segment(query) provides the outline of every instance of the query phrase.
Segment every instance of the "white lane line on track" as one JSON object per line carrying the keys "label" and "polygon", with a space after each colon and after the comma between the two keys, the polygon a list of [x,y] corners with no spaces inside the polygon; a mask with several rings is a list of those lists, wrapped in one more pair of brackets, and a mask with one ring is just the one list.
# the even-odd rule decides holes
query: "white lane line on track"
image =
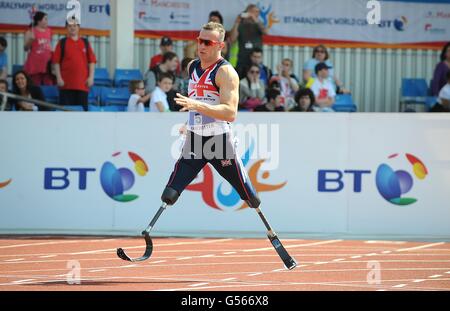
{"label": "white lane line on track", "polygon": [[57,256],[58,255],[46,255],[42,256],[37,257],[39,258],[53,258]]}
{"label": "white lane line on track", "polygon": [[150,262],[150,264],[163,263],[167,261],[168,260],[160,260],[158,261]]}
{"label": "white lane line on track", "polygon": [[18,259],[14,259],[4,260],[4,262],[18,262],[26,260],[23,258],[16,258]]}
{"label": "white lane line on track", "polygon": [[225,278],[227,279],[223,279],[220,281],[225,282],[230,281],[237,280],[237,278]]}
{"label": "white lane line on track", "polygon": [[314,265],[317,265],[328,264],[328,262],[314,262]]}
{"label": "white lane line on track", "polygon": [[367,240],[369,241],[365,241],[364,243],[369,244],[404,244],[408,242],[404,241],[387,241],[371,240]]}
{"label": "white lane line on track", "polygon": [[0,249],[6,249],[13,248],[24,247],[33,246],[31,247],[38,246],[49,245],[66,244],[70,244],[87,242],[89,243],[93,242],[106,241],[111,241],[115,239],[104,239],[102,240],[67,240],[61,241],[41,242],[37,243],[17,244],[4,246],[0,246]]}
{"label": "white lane line on track", "polygon": [[122,268],[129,268],[136,267],[139,265],[135,264],[129,264],[131,265],[126,265],[120,267]]}
{"label": "white lane line on track", "polygon": [[256,276],[264,274],[261,272],[257,272],[259,273],[253,273],[246,275],[249,276]]}
{"label": "white lane line on track", "polygon": [[16,284],[14,285],[21,284],[35,281],[35,279],[26,279],[22,280],[19,280],[11,282],[11,284]]}
{"label": "white lane line on track", "polygon": [[234,254],[238,253],[233,251],[231,252],[225,252],[222,254],[227,255]]}
{"label": "white lane line on track", "polygon": [[[206,241],[198,241],[182,242],[163,244],[159,244],[158,247],[169,246],[187,245],[196,244],[196,245],[201,244],[221,243],[224,242],[232,241],[234,239],[221,239],[209,240],[209,239]],[[95,250],[87,251],[83,252],[69,253],[69,255],[76,255],[91,254],[105,252],[114,251],[118,250],[115,248],[111,248],[107,249]],[[136,249],[143,248],[143,244],[139,246],[135,246],[123,247],[126,249]]]}
{"label": "white lane line on track", "polygon": [[387,251],[383,251],[380,253],[384,254],[388,254],[393,252],[388,250]]}
{"label": "white lane line on track", "polygon": [[187,285],[190,287],[197,287],[207,285],[210,283],[196,283],[198,284]]}
{"label": "white lane line on track", "polygon": [[342,258],[337,258],[339,259],[334,259],[331,261],[336,262],[343,261],[346,259]]}
{"label": "white lane line on track", "polygon": [[414,247],[406,248],[404,248],[396,250],[397,252],[401,252],[414,250],[427,248],[439,245],[442,245],[446,243],[444,242],[438,242],[436,243],[427,244],[423,245]]}
{"label": "white lane line on track", "polygon": [[[343,241],[340,239],[338,240],[332,240],[322,241],[310,243],[293,245],[289,245],[285,246],[286,249],[290,249],[298,247],[303,247],[328,244],[339,242]],[[253,252],[260,251],[271,250],[274,248],[272,247],[265,247],[267,248],[248,249],[242,251],[245,252]]]}
{"label": "white lane line on track", "polygon": [[400,284],[392,286],[394,288],[402,288],[408,285],[406,284]]}
{"label": "white lane line on track", "polygon": [[365,256],[369,256],[369,257],[377,255],[377,253],[368,253],[370,254],[366,254]]}
{"label": "white lane line on track", "polygon": [[92,273],[101,272],[108,271],[105,269],[98,269],[96,270],[89,270],[88,272]]}
{"label": "white lane line on track", "polygon": [[360,255],[355,255],[357,256],[352,256],[349,258],[356,259],[363,257]]}
{"label": "white lane line on track", "polygon": [[192,257],[182,257],[180,258],[175,259],[177,260],[185,260],[192,259]]}
{"label": "white lane line on track", "polygon": [[448,271],[444,273],[449,274],[450,274],[450,271]]}
{"label": "white lane line on track", "polygon": [[215,257],[215,255],[213,254],[209,254],[205,255],[197,256],[198,258],[202,258]]}
{"label": "white lane line on track", "polygon": [[420,283],[426,281],[423,279],[416,279],[418,280],[414,280],[413,283]]}
{"label": "white lane line on track", "polygon": [[429,276],[429,278],[438,278],[444,276],[442,275],[439,274],[435,275]]}

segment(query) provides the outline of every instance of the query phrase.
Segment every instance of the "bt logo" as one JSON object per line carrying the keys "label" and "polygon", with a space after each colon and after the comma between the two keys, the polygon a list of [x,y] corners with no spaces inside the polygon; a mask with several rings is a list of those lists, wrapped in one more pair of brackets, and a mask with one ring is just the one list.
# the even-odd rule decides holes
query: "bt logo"
{"label": "bt logo", "polygon": [[[118,168],[110,161],[106,161],[102,166],[100,173],[100,181],[103,191],[112,199],[119,202],[130,202],[136,200],[139,196],[135,194],[125,194],[125,192],[131,189],[135,183],[135,176],[132,170],[126,167]],[[74,173],[78,175],[78,189],[83,191],[87,189],[87,183],[88,175],[97,171],[97,168],[58,168],[45,168],[44,173],[44,190],[50,190],[61,191],[69,188]],[[115,152],[112,156],[115,161],[122,163],[125,161],[134,163],[134,171],[141,177],[145,176],[148,172],[148,167],[146,163],[140,156],[135,153],[131,152],[126,153],[128,157],[121,157],[122,152]]]}
{"label": "bt logo", "polygon": [[[413,178],[409,172],[405,170],[398,170],[394,171],[388,164],[383,163],[378,167],[375,180],[378,191],[383,198],[392,204],[403,206],[415,203],[418,200],[414,198],[401,197],[413,188]],[[345,186],[343,179],[344,174],[353,176],[353,190],[356,194],[362,192],[363,175],[371,175],[372,170],[318,170],[318,192],[339,192],[343,190]],[[415,156],[410,154],[405,154],[405,158],[411,165],[411,171],[417,179],[424,180],[428,174],[428,170],[421,160]],[[394,159],[398,158],[399,154],[393,154],[387,158]]]}
{"label": "bt logo", "polygon": [[[402,197],[402,195],[407,193],[413,188],[413,178],[409,172],[405,170],[398,170],[394,171],[389,165],[383,163],[378,167],[376,175],[376,185],[379,192],[387,201],[393,204],[403,206],[415,203],[418,199],[412,198]],[[421,160],[410,154],[406,154],[405,157],[412,166],[411,169],[416,178],[423,181],[428,174],[428,170]],[[395,159],[399,157],[399,154],[394,154],[388,157],[390,159]]]}
{"label": "bt logo", "polygon": [[379,24],[377,25],[381,28],[392,28],[392,27],[398,31],[402,32],[405,31],[408,24],[408,19],[404,16],[400,16],[402,17],[397,18],[394,20],[380,20]]}
{"label": "bt logo", "polygon": [[108,4],[104,5],[89,5],[89,13],[106,13],[109,17],[110,15],[110,5]]}

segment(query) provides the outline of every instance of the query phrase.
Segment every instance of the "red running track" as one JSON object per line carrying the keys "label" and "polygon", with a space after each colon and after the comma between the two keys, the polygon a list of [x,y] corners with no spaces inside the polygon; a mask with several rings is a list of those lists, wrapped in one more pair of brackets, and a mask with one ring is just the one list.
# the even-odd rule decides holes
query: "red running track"
{"label": "red running track", "polygon": [[153,238],[154,248],[152,258],[140,263],[124,262],[115,255],[116,247],[123,247],[132,258],[142,256],[145,244],[143,238],[18,237],[0,239],[0,290],[19,291],[44,291],[48,290],[69,291],[99,290],[180,291],[287,291],[321,290],[356,291],[450,291],[450,243],[436,242],[313,240],[285,239],[283,243],[293,257],[298,261],[299,265],[295,270],[287,271],[267,239],[219,239]]}

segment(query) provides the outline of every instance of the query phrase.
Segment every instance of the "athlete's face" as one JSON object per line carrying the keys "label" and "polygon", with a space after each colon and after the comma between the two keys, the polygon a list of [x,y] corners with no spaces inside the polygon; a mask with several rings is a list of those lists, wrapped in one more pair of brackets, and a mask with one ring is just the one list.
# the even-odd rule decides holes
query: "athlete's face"
{"label": "athlete's face", "polygon": [[202,29],[199,35],[197,43],[198,47],[198,54],[201,60],[214,60],[219,55],[221,51],[224,46],[224,42],[220,42],[220,35],[218,31],[204,30]]}

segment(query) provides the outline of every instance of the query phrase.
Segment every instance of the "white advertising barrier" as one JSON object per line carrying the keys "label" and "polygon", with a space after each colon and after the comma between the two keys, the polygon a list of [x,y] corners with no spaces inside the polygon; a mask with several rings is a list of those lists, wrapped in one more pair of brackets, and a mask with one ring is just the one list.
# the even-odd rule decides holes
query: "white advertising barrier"
{"label": "white advertising barrier", "polygon": [[[245,166],[262,200],[262,208],[278,233],[298,235],[312,234],[352,236],[401,236],[450,238],[450,145],[447,141],[450,134],[450,116],[425,114],[350,114],[240,113],[234,127]],[[174,166],[182,141],[176,138],[177,126],[185,120],[186,114],[82,113],[0,113],[1,147],[0,176],[0,233],[91,234],[139,234],[160,206],[160,196]],[[265,229],[255,212],[247,208],[241,209],[242,203],[226,182],[208,165],[182,194],[176,205],[168,209],[156,224],[155,235],[228,236],[263,235]]]}

